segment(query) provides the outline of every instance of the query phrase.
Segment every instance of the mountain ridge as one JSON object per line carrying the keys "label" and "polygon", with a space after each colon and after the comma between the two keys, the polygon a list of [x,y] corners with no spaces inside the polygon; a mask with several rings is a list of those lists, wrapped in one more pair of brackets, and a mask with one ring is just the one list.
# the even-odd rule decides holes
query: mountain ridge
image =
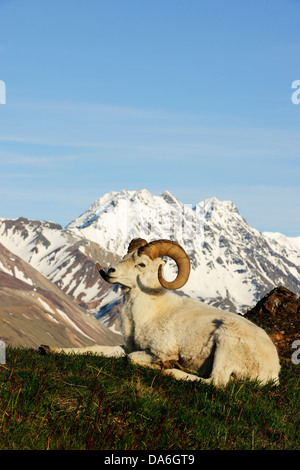
{"label": "mountain ridge", "polygon": [[[283,283],[293,291],[299,291],[300,269],[295,263],[296,256],[291,247],[285,247],[285,252],[281,244],[250,226],[240,214],[235,204],[230,201],[221,201],[215,197],[206,199],[193,206],[183,204],[167,190],[160,196],[153,196],[148,190],[111,192],[101,197],[78,218],[74,220],[66,227],[97,243],[120,256],[125,255],[130,238],[141,237],[149,241],[160,238],[166,238],[176,240],[185,248],[191,259],[192,269],[190,279],[182,291],[188,295],[195,296],[202,300],[225,309],[244,312],[269,290],[275,286]],[[168,268],[170,275],[175,269]]]}
{"label": "mountain ridge", "polygon": [[[131,191],[125,189],[104,194],[64,228],[55,222],[33,221],[25,218],[11,219],[0,218],[0,242],[10,250],[30,264],[58,287],[90,315],[94,316],[114,331],[120,329],[119,312],[122,302],[122,294],[116,287],[105,283],[100,277],[95,265],[96,260],[104,267],[112,265],[124,255],[131,239],[140,237],[150,241],[161,238],[175,240],[183,246],[190,257],[192,269],[189,280],[179,293],[193,297],[223,309],[244,314],[264,295],[278,285],[283,285],[299,295],[300,267],[300,247],[298,250],[298,238],[294,240],[281,234],[262,233],[248,224],[232,201],[221,201],[215,197],[209,198],[194,205],[181,203],[168,189],[159,196],[154,196],[146,189]],[[169,261],[164,269],[164,276],[170,281],[176,273],[176,265]]]}

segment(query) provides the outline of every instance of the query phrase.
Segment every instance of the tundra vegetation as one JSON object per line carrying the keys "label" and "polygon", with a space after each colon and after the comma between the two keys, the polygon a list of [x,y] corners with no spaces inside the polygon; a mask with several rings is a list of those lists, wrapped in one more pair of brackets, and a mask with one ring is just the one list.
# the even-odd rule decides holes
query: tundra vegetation
{"label": "tundra vegetation", "polygon": [[[172,450],[257,449],[295,450],[299,448],[298,366],[290,358],[282,357],[279,381],[276,386],[268,379],[277,379],[279,368],[278,356],[274,346],[264,331],[246,320],[197,303],[188,308],[191,301],[177,299],[168,292],[178,287],[188,279],[189,269],[181,269],[188,266],[188,257],[175,255],[183,248],[161,241],[149,244],[145,242],[137,248],[131,246],[123,262],[105,272],[100,267],[99,271],[106,281],[123,285],[128,298],[137,291],[138,303],[127,304],[123,310],[123,331],[127,353],[119,354],[120,347],[113,348],[117,355],[103,355],[105,347],[97,346],[87,349],[60,351],[54,348],[47,348],[52,354],[41,355],[30,349],[7,348],[6,364],[0,365],[0,449]],[[214,358],[210,381],[178,369],[185,368],[184,359],[195,359],[194,353],[189,356],[185,346],[191,342],[187,334],[180,336],[182,329],[178,328],[178,322],[185,326],[187,317],[196,306],[198,315],[190,315],[189,332],[206,328],[205,345],[208,338],[215,338],[215,344],[210,344],[207,357],[196,355],[196,359],[206,361]],[[168,331],[177,332],[176,339],[181,339],[170,356],[167,349],[162,355],[161,348],[170,344],[168,337],[165,343],[159,333],[166,330],[152,327],[165,311],[166,302],[174,305],[175,321],[169,323]],[[161,274],[162,250],[168,245],[167,255],[177,259],[178,273],[174,285],[166,284]],[[216,363],[215,356],[231,359],[225,378],[212,377]],[[215,329],[206,331],[213,324],[217,327],[234,324],[235,328],[226,331],[235,334],[225,335],[222,344],[222,334],[215,335]],[[139,317],[143,311],[153,313],[152,317],[141,324]],[[147,300],[159,305],[158,309],[143,308]],[[237,372],[232,368],[232,363],[243,365]],[[252,364],[263,367],[258,375]],[[227,341],[228,336],[236,338],[234,345]],[[233,346],[238,343],[244,347],[238,351]],[[157,294],[165,300],[157,303]],[[193,345],[199,345],[199,335]],[[147,357],[149,348],[151,353],[149,361]],[[175,369],[170,360],[180,368]],[[130,262],[134,269],[127,269]]]}
{"label": "tundra vegetation", "polygon": [[247,450],[254,449],[299,450],[299,368],[289,359],[281,359],[280,384],[276,387],[267,384],[262,386],[256,382],[248,380],[230,381],[225,387],[219,388],[201,382],[177,381],[159,371],[133,364],[124,357],[112,358],[89,355],[78,355],[54,354],[43,356],[31,349],[6,348],[6,364],[0,365],[0,449],[10,449],[135,450],[195,450],[210,449]]}

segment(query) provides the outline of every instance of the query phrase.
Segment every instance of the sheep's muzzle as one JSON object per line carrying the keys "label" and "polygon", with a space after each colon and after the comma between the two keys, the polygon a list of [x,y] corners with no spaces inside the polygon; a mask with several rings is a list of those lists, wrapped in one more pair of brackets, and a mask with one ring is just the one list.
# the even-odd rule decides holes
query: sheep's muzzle
{"label": "sheep's muzzle", "polygon": [[102,278],[107,282],[109,282],[108,277],[106,273],[103,269],[99,263],[96,263],[97,268]]}

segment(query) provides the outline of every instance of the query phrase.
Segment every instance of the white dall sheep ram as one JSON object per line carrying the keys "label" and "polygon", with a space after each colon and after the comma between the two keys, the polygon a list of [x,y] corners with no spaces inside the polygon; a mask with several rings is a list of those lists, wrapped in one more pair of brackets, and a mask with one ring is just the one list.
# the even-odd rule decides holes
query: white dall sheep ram
{"label": "white dall sheep ram", "polygon": [[[213,382],[215,386],[225,386],[232,378],[250,378],[264,384],[270,381],[277,383],[280,366],[277,351],[266,332],[243,317],[236,314],[223,311],[196,300],[181,296],[171,291],[180,288],[187,282],[190,271],[190,260],[183,248],[178,243],[168,240],[159,240],[148,243],[142,239],[135,239],[130,243],[127,254],[121,261],[106,272],[98,265],[99,272],[106,282],[120,284],[124,288],[125,300],[121,316],[125,346],[108,347],[97,345],[85,348],[50,349],[56,351],[83,353],[88,351],[109,356],[119,356],[127,354],[130,361],[145,366],[163,369],[164,374],[169,374],[178,379],[194,380],[206,382]],[[176,280],[169,282],[162,276],[163,256],[171,257],[176,263],[178,270]],[[173,367],[174,363],[179,369]]]}

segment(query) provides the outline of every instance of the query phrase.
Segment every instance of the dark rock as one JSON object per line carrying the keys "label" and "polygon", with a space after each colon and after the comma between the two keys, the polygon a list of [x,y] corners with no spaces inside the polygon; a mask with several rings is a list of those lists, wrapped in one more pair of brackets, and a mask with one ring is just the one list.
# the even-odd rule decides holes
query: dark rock
{"label": "dark rock", "polygon": [[279,354],[282,357],[291,359],[293,352],[292,344],[295,340],[300,339],[300,298],[297,298],[296,294],[282,286],[275,288],[267,294],[257,303],[255,307],[248,311],[245,315],[249,320],[261,327],[267,332],[276,346]]}

